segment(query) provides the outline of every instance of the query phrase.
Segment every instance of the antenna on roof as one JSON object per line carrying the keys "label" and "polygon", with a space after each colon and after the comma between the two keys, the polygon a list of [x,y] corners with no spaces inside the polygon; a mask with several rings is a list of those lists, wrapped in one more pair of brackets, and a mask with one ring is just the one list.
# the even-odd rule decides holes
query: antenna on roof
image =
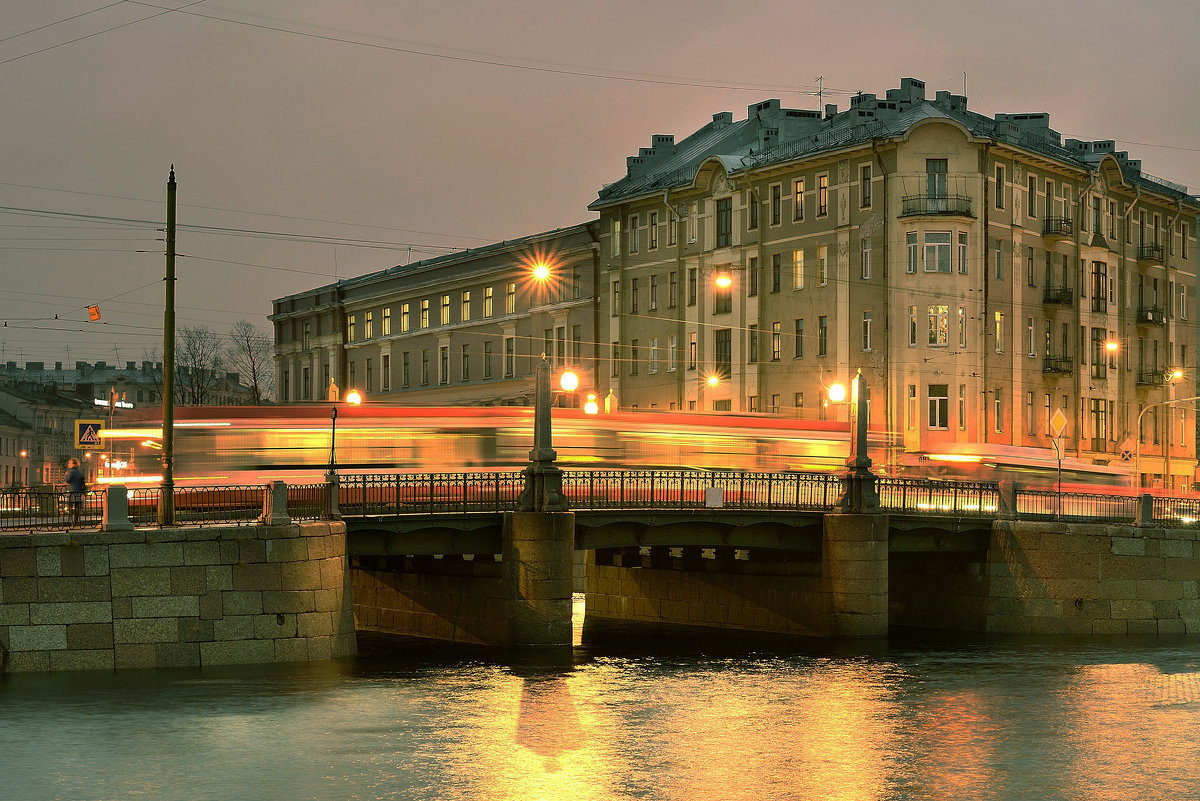
{"label": "antenna on roof", "polygon": [[818,108],[822,108],[823,98],[823,75],[822,76],[818,76],[814,79],[818,82]]}
{"label": "antenna on roof", "polygon": [[965,70],[963,73],[963,96],[966,97],[967,95],[967,74]]}

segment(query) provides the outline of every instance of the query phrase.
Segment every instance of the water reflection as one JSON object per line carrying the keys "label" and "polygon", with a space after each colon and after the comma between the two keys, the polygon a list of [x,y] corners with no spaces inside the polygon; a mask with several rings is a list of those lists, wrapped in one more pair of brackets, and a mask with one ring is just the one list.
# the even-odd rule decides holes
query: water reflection
{"label": "water reflection", "polygon": [[1103,647],[1016,641],[940,643],[894,641],[853,645],[724,646],[693,637],[680,644],[661,636],[620,648],[616,641],[576,652],[525,652],[520,658],[477,651],[433,652],[411,643],[390,643],[355,660],[317,665],[124,674],[12,675],[0,685],[4,800],[121,798],[256,799],[697,799],[891,799],[1188,798],[1200,787],[1200,680],[1194,644],[1126,643]]}

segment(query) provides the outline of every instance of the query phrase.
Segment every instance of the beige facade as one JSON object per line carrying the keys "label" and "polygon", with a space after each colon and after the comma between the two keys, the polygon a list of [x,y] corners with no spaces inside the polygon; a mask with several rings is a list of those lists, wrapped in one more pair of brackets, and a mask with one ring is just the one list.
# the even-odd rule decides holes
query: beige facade
{"label": "beige facade", "polygon": [[[532,403],[534,365],[544,352],[557,369],[571,366],[580,377],[579,393],[594,392],[594,291],[596,224],[592,222],[385,270],[274,301],[277,396],[280,403],[324,401],[331,397],[331,383],[338,398],[357,388],[370,401],[420,405],[524,405]],[[545,281],[534,277],[533,269],[543,263],[549,271]]]}
{"label": "beige facade", "polygon": [[845,419],[846,408],[829,403],[828,389],[862,371],[871,388],[871,421],[913,455],[1016,445],[1048,449],[1060,421],[1068,455],[1099,464],[1122,461],[1122,451],[1133,452],[1149,483],[1162,482],[1169,436],[1174,488],[1190,486],[1196,465],[1194,404],[1163,402],[1196,395],[1196,201],[1180,186],[1147,175],[1110,141],[1062,143],[1045,113],[983,116],[967,111],[965,98],[942,91],[930,102],[922,82],[904,78],[899,89],[854,98],[848,110],[789,110],[770,100],[749,107],[747,119],[735,122],[728,111],[680,143],[660,134],[628,162],[627,177],[606,187],[590,208],[600,213],[599,322],[605,354],[600,391],[612,390],[623,408],[761,412],[812,419]]}

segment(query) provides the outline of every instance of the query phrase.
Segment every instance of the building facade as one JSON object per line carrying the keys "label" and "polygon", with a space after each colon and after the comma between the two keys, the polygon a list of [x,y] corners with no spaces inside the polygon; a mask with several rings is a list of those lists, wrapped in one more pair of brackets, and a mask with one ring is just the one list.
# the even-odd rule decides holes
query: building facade
{"label": "building facade", "polygon": [[774,99],[750,106],[743,121],[726,112],[680,142],[661,134],[627,161],[625,177],[605,187],[590,207],[600,215],[598,339],[604,347],[598,390],[614,392],[622,408],[758,412],[817,419],[847,416],[827,393],[861,370],[871,389],[871,423],[915,454],[953,454],[988,448],[1065,445],[1067,454],[1099,464],[1134,460],[1149,484],[1188,487],[1196,471],[1194,405],[1170,401],[1196,395],[1196,220],[1200,204],[1181,186],[1148,175],[1111,141],[1062,141],[1044,113],[980,115],[968,110],[965,97],[941,91],[928,101],[923,82],[908,78],[884,96],[858,94],[847,109],[786,110]]}
{"label": "building facade", "polygon": [[570,403],[595,389],[595,277],[597,266],[597,226],[591,222],[380,271],[275,300],[273,315],[278,403],[322,402],[356,388],[369,401],[432,405],[531,405],[534,366],[544,353],[558,369],[569,365],[579,376],[579,394],[561,400]]}

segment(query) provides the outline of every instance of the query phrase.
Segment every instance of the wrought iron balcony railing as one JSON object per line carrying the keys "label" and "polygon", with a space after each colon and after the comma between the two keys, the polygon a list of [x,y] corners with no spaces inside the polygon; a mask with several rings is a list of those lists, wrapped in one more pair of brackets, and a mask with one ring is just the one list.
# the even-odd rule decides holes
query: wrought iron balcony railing
{"label": "wrought iron balcony railing", "polygon": [[1138,260],[1155,264],[1161,264],[1163,261],[1163,246],[1160,244],[1143,244],[1138,247],[1137,256]]}
{"label": "wrought iron balcony railing", "polygon": [[1139,306],[1137,313],[1137,323],[1142,324],[1161,325],[1165,323],[1165,315],[1161,307],[1151,306]]}
{"label": "wrought iron balcony railing", "polygon": [[1047,374],[1071,374],[1073,371],[1073,360],[1069,357],[1060,357],[1046,356],[1043,360],[1043,372]]}
{"label": "wrought iron balcony railing", "polygon": [[955,195],[938,196],[922,195],[911,195],[902,197],[902,210],[900,216],[943,215],[973,216],[971,210],[972,200],[969,196]]}
{"label": "wrought iron balcony railing", "polygon": [[1058,304],[1068,306],[1073,305],[1073,289],[1064,286],[1052,287],[1047,286],[1043,292],[1043,304]]}
{"label": "wrought iron balcony railing", "polygon": [[1073,225],[1070,217],[1047,217],[1044,222],[1043,233],[1045,236],[1058,237],[1067,237],[1073,235]]}
{"label": "wrought iron balcony railing", "polygon": [[1152,386],[1165,384],[1165,372],[1159,369],[1153,369],[1147,370],[1139,369],[1137,372],[1136,384],[1141,385]]}

